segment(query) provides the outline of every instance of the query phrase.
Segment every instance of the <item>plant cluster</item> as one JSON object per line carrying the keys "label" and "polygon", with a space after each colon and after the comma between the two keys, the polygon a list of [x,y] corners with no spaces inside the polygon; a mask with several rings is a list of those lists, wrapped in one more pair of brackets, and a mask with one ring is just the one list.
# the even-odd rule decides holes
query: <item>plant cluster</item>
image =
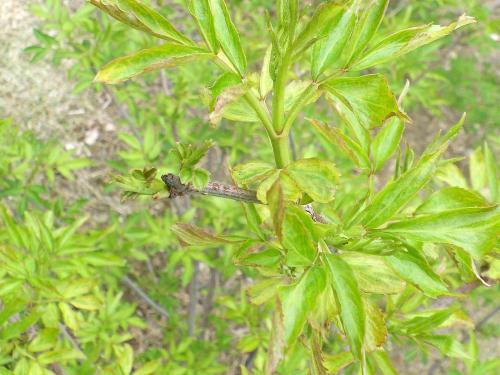
{"label": "plant cluster", "polygon": [[[447,148],[463,127],[464,117],[444,135],[439,134],[420,156],[403,143],[405,127],[411,121],[405,110],[418,102],[436,112],[438,107],[435,74],[420,80],[428,85],[403,88],[405,75],[418,78],[428,57],[448,33],[475,21],[464,15],[448,26],[426,25],[415,27],[412,18],[427,19],[430,9],[424,4],[414,5],[383,22],[389,1],[326,1],[313,8],[294,0],[227,3],[222,0],[176,0],[158,10],[139,0],[94,0],[74,13],[57,0],[48,0],[32,9],[46,24],[34,32],[40,44],[29,48],[34,62],[49,55],[57,65],[63,58],[76,60],[69,71],[77,93],[90,87],[106,92],[124,112],[125,122],[117,133],[124,146],[109,164],[115,171],[114,184],[123,191],[124,198],[138,198],[132,215],[111,214],[109,224],[99,228],[79,213],[87,210],[85,201],[67,202],[58,195],[58,184],[91,163],[74,157],[51,140],[45,145],[31,133],[16,131],[10,121],[1,123],[2,138],[16,141],[0,143],[1,158],[0,281],[0,374],[220,374],[235,366],[242,374],[363,373],[395,374],[394,353],[403,350],[407,362],[420,354],[424,360],[434,348],[451,360],[451,372],[477,374],[495,373],[499,361],[480,362],[473,324],[462,306],[467,289],[498,281],[499,182],[494,153],[487,144],[475,150],[468,159],[468,173],[456,166],[462,160],[448,157]],[[232,167],[224,185],[213,181],[224,177],[222,162],[212,158],[220,149]],[[142,333],[160,323],[159,341],[140,344]],[[142,295],[138,308],[123,301],[123,289]],[[467,331],[469,345],[459,338],[458,330]],[[485,300],[493,299],[485,288],[477,288]],[[204,273],[209,273],[207,285],[201,285]],[[197,315],[197,303],[203,306],[203,316]],[[182,290],[189,287],[188,305]],[[397,99],[390,86],[401,89]],[[175,198],[196,193],[191,200]],[[154,206],[166,200],[170,208]],[[118,54],[127,54],[100,67]],[[441,305],[440,296],[453,302]],[[154,308],[154,319],[144,305]],[[200,194],[227,199],[202,198]],[[105,86],[127,81],[127,85]]]}

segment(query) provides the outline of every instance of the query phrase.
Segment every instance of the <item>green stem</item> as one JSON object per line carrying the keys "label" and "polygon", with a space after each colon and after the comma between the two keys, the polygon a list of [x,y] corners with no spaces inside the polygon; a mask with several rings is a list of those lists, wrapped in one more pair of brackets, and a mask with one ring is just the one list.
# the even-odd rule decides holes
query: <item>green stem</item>
{"label": "green stem", "polygon": [[286,167],[290,163],[291,159],[290,151],[288,141],[288,137],[275,137],[271,139],[276,166],[280,169]]}
{"label": "green stem", "polygon": [[281,134],[283,129],[284,121],[284,114],[285,90],[287,79],[288,70],[291,62],[291,56],[290,49],[287,49],[284,55],[277,73],[276,78],[274,85],[273,92],[273,118],[272,116],[274,130],[277,134]]}
{"label": "green stem", "polygon": [[267,109],[264,103],[261,101],[254,95],[250,91],[244,95],[244,98],[247,102],[252,108],[261,121],[265,128],[267,132],[270,139],[277,137],[275,132]]}

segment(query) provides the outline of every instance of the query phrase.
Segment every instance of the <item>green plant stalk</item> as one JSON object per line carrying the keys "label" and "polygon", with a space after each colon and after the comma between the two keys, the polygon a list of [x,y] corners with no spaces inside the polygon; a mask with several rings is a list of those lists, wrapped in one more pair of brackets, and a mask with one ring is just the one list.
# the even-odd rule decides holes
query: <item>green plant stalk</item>
{"label": "green plant stalk", "polygon": [[274,83],[273,92],[272,123],[275,135],[271,140],[277,168],[283,168],[291,162],[291,157],[289,147],[287,134],[283,133],[284,125],[284,112],[285,92],[288,70],[291,63],[291,54],[289,46],[282,60]]}

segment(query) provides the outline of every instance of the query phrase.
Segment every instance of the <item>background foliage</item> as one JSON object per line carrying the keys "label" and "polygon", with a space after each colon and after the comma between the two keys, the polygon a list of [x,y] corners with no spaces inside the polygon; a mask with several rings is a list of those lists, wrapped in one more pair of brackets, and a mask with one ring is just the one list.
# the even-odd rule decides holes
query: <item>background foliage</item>
{"label": "background foliage", "polygon": [[[131,169],[171,163],[170,151],[177,141],[199,144],[201,139],[212,139],[218,146],[209,153],[202,166],[217,180],[231,182],[227,169],[249,159],[273,160],[265,141],[258,124],[245,122],[235,125],[224,118],[216,128],[210,125],[208,109],[215,69],[206,64],[189,64],[170,71],[147,75],[116,88],[92,83],[96,73],[109,60],[155,44],[154,38],[124,26],[89,5],[49,0],[30,4],[30,12],[41,21],[33,31],[36,42],[25,49],[25,57],[35,64],[50,60],[73,84],[73,94],[108,97],[116,126],[112,142],[101,145],[107,153],[96,150],[85,155],[63,144],[49,129],[44,132],[25,128],[6,107],[0,126],[0,300],[0,372],[7,374],[65,373],[70,374],[186,374],[259,373],[264,365],[271,325],[269,304],[251,305],[249,296],[257,296],[270,285],[255,283],[260,277],[252,267],[242,266],[232,246],[181,248],[170,227],[177,221],[193,222],[216,233],[243,234],[247,224],[238,203],[217,199],[199,200],[116,202],[119,191],[102,175],[93,181],[89,176],[104,168],[107,175],[126,174]],[[424,1],[420,2],[393,1],[380,31],[401,29],[430,21],[445,24],[465,12],[479,19],[477,24],[381,67],[395,92],[401,92],[407,79],[412,85],[403,105],[413,121],[404,140],[419,154],[436,133],[435,128],[453,124],[463,111],[468,113],[467,124],[454,153],[468,156],[454,164],[444,164],[432,184],[437,187],[472,187],[488,195],[486,165],[498,155],[498,70],[496,63],[499,33],[495,4],[473,0]],[[498,334],[497,313],[498,287],[474,288],[465,291],[471,298],[440,302],[416,295],[409,289],[391,302],[405,313],[400,319],[413,321],[416,339],[396,341],[391,345],[405,350],[391,352],[392,360],[402,373],[412,373],[415,361],[424,370],[449,373],[494,374],[499,370],[498,353],[480,357]],[[267,26],[262,9],[274,7],[274,1],[231,1],[232,16],[242,36],[242,44],[255,47],[247,56],[249,66],[256,68],[269,43],[263,39]],[[351,171],[351,161],[340,154],[308,124],[307,117],[329,118],[331,114],[326,103],[321,102],[296,121],[291,142],[294,153],[300,157],[333,154],[341,172]],[[183,1],[158,1],[154,3],[173,23],[182,24],[184,34],[194,34],[194,24],[183,21]],[[283,374],[308,373],[309,352],[299,345],[278,370]],[[451,339],[433,339],[431,347],[423,345],[417,334],[431,330],[445,331],[453,326],[460,332]],[[343,347],[335,339],[330,346],[329,366],[336,369],[348,364]],[[491,282],[498,278],[498,259],[490,259],[491,268],[479,271]],[[424,248],[435,270],[445,269],[433,246]],[[358,179],[354,174],[344,183],[354,191],[346,200],[355,200]],[[77,190],[83,180],[91,181],[99,192]],[[457,287],[457,274],[441,275],[452,287]],[[386,359],[382,353],[375,360],[381,369]],[[383,176],[373,182],[380,187],[390,175]],[[449,357],[444,362],[432,347]],[[463,270],[472,281],[471,270]],[[423,319],[431,326],[421,327]]]}

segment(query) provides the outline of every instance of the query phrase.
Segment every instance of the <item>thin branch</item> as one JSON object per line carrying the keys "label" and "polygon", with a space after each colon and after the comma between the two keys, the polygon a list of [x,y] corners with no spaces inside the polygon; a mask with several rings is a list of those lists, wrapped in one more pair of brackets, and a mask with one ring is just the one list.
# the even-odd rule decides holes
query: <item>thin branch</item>
{"label": "thin branch", "polygon": [[138,285],[127,276],[122,277],[122,282],[135,292],[135,293],[151,307],[161,315],[168,319],[169,315],[167,311],[157,303],[150,298]]}
{"label": "thin branch", "polygon": [[193,337],[196,319],[196,307],[198,302],[199,280],[199,262],[193,259],[193,273],[189,288],[189,295],[188,318],[188,336]]}
{"label": "thin branch", "polygon": [[175,198],[177,197],[195,193],[209,196],[213,196],[256,204],[262,203],[257,198],[255,191],[243,189],[233,186],[226,185],[215,182],[209,182],[204,190],[198,190],[193,187],[192,184],[182,184],[178,176],[172,174],[162,175],[162,179],[168,188],[170,193],[170,198]]}
{"label": "thin branch", "polygon": [[[169,198],[173,199],[182,196],[192,194],[199,194],[218,197],[228,199],[249,203],[262,204],[257,198],[256,191],[244,189],[231,185],[227,185],[216,182],[209,182],[206,187],[202,190],[195,189],[191,183],[183,184],[178,176],[172,174],[168,174],[161,177],[170,192]],[[302,207],[316,222],[327,224],[328,222],[324,217],[314,211],[310,204]]]}

